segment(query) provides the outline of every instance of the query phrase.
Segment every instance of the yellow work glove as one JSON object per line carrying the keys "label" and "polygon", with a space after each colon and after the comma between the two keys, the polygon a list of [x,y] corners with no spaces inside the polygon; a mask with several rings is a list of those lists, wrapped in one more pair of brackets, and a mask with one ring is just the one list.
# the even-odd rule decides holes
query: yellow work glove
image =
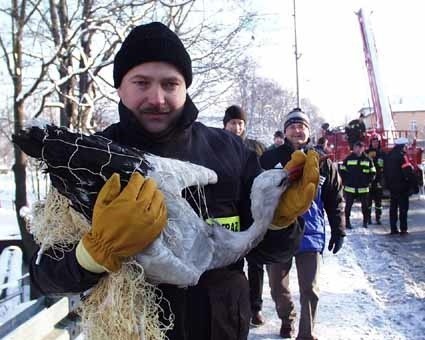
{"label": "yellow work glove", "polygon": [[297,217],[306,212],[310,207],[316,193],[319,181],[319,154],[313,150],[309,150],[307,154],[297,149],[291,156],[291,160],[285,165],[284,169],[289,172],[289,177],[292,182],[288,188],[282,195],[275,211],[274,218],[270,229],[279,229],[287,227],[295,221]]}
{"label": "yellow work glove", "polygon": [[133,173],[125,188],[121,191],[120,176],[115,172],[104,185],[99,193],[93,210],[92,229],[83,236],[76,249],[77,260],[81,266],[90,271],[99,273],[106,270],[114,272],[120,269],[122,263],[126,257],[134,256],[139,253],[155,239],[166,225],[167,217],[167,211],[163,194],[157,187],[156,182],[152,179],[146,179],[138,173]]}

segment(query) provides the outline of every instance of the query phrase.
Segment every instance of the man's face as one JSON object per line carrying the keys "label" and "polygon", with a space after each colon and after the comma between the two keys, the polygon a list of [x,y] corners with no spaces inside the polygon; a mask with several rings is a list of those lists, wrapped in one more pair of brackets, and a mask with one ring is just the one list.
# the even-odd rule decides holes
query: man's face
{"label": "man's face", "polygon": [[354,144],[353,151],[357,156],[360,156],[364,151],[364,147],[365,146],[361,145],[356,144],[355,146]]}
{"label": "man's face", "polygon": [[228,121],[225,126],[224,129],[236,135],[241,136],[243,133],[245,129],[245,121],[241,119],[232,119]]}
{"label": "man's face", "polygon": [[130,69],[124,77],[118,90],[118,94],[124,105],[131,110],[142,127],[147,131],[151,133],[160,133],[165,130],[178,119],[182,111],[186,98],[186,86],[184,78],[173,65],[163,62],[147,62]]}
{"label": "man's face", "polygon": [[294,123],[286,127],[285,133],[285,137],[292,143],[295,148],[299,148],[306,144],[310,136],[309,128],[305,125],[301,123]]}
{"label": "man's face", "polygon": [[274,144],[277,146],[279,146],[283,144],[284,140],[282,137],[274,137]]}

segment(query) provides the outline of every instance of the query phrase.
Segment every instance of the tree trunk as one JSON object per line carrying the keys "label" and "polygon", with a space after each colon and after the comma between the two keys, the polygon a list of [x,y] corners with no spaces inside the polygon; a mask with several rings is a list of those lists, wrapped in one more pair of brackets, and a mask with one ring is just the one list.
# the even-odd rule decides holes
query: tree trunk
{"label": "tree trunk", "polygon": [[[29,264],[30,259],[37,248],[37,246],[31,234],[28,232],[26,222],[20,215],[21,208],[28,205],[26,185],[26,176],[27,156],[16,146],[14,146],[15,160],[15,165],[14,163],[13,168],[15,179],[15,209],[22,240],[23,248],[23,257],[25,264]],[[17,102],[14,109],[15,111],[15,134],[22,129],[23,116],[24,116],[22,104]]]}

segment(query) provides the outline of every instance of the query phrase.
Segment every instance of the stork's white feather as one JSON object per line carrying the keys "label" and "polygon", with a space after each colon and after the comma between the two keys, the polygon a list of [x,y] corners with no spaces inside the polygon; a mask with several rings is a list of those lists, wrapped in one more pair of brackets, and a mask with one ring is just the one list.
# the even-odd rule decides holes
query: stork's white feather
{"label": "stork's white feather", "polygon": [[251,192],[253,223],[248,230],[240,232],[229,231],[218,224],[209,225],[198,216],[181,194],[183,188],[196,185],[202,186],[217,183],[217,176],[212,170],[188,162],[184,162],[153,156],[149,156],[148,160],[155,170],[148,174],[157,181],[159,187],[164,193],[168,210],[168,221],[167,225],[159,237],[136,258],[144,267],[147,278],[153,282],[174,284],[180,286],[196,285],[202,273],[207,270],[226,266],[241,258],[261,240],[272,220],[275,208],[282,193],[288,185],[287,173],[283,170],[268,170],[259,175],[254,181]]}

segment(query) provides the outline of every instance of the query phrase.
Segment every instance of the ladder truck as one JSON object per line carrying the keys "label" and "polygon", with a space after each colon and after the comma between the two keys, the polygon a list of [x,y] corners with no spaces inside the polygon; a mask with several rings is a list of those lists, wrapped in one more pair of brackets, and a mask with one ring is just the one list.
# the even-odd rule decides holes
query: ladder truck
{"label": "ladder truck", "polygon": [[[378,134],[381,138],[381,145],[385,151],[389,151],[394,145],[394,140],[400,137],[408,137],[412,135],[412,131],[396,130],[389,101],[385,95],[383,84],[378,64],[378,55],[373,34],[369,20],[363,9],[360,9],[356,14],[358,18],[363,44],[363,48],[372,102],[372,109],[373,113],[372,120],[372,125],[366,133],[365,142],[368,145],[371,134]],[[324,124],[323,129],[323,134],[328,139],[328,143],[331,147],[330,157],[337,162],[342,162],[345,157],[350,153],[350,149],[345,132],[344,127],[338,127],[329,131],[329,124]],[[416,146],[416,139],[412,139],[407,151],[410,162],[413,164],[421,182],[423,177],[421,168],[423,149]]]}

